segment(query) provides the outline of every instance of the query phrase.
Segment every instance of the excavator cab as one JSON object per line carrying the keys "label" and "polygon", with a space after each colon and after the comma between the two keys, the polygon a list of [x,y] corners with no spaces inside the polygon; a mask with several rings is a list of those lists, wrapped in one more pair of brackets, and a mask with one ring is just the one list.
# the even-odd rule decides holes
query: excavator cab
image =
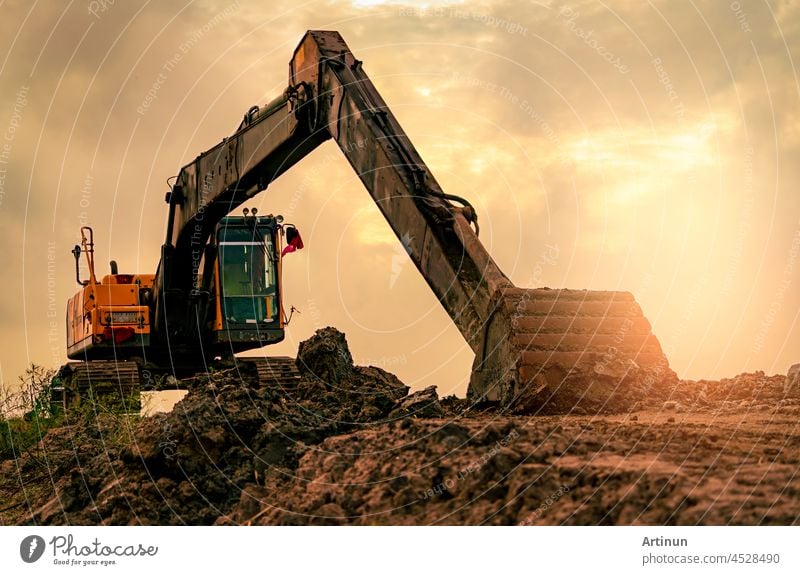
{"label": "excavator cab", "polygon": [[213,338],[218,347],[236,352],[281,341],[284,337],[284,326],[281,302],[280,269],[281,261],[280,248],[283,218],[279,216],[258,216],[252,213],[243,217],[224,217],[216,227],[215,238],[217,253],[213,298],[215,309],[213,327]]}

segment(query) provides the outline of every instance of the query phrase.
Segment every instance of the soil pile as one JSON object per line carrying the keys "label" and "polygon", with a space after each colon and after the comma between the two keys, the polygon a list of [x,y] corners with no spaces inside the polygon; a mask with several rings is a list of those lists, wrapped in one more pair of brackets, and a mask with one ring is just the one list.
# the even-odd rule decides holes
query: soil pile
{"label": "soil pile", "polygon": [[791,524],[800,522],[800,432],[797,425],[800,400],[784,396],[784,378],[755,373],[716,382],[680,382],[668,396],[637,404],[634,411],[613,415],[520,416],[468,404],[466,400],[438,397],[434,387],[410,395],[400,379],[379,368],[354,366],[344,335],[328,327],[300,346],[297,364],[304,378],[290,392],[260,379],[254,366],[245,361],[182,382],[190,391],[171,413],[142,419],[103,413],[52,430],[36,447],[18,459],[0,464],[0,524],[495,524]]}
{"label": "soil pile", "polygon": [[744,373],[732,378],[718,380],[680,381],[674,389],[668,394],[667,399],[685,406],[708,411],[745,409],[766,410],[775,405],[796,405],[800,399],[800,391],[787,386],[787,377],[781,375],[767,376],[762,370],[754,373]]}

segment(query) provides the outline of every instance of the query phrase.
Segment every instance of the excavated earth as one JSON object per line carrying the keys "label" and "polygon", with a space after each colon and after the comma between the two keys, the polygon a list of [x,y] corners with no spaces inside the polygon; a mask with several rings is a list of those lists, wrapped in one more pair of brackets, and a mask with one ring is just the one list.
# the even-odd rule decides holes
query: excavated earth
{"label": "excavated earth", "polygon": [[782,375],[746,374],[719,381],[675,381],[632,405],[622,388],[606,403],[603,413],[533,416],[513,414],[453,397],[439,399],[434,387],[409,395],[406,385],[380,368],[354,366],[343,334],[327,327],[300,346],[297,363],[304,377],[296,388],[288,391],[260,380],[254,367],[244,363],[182,382],[190,391],[171,413],[142,418],[100,413],[51,430],[39,444],[17,459],[0,463],[0,524],[500,524],[504,525],[605,524],[800,524],[800,393]]}

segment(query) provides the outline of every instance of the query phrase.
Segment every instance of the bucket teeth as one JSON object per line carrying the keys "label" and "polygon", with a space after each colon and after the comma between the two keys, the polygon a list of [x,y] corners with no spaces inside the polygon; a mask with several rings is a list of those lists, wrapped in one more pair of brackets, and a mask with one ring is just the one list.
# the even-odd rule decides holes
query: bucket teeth
{"label": "bucket teeth", "polygon": [[483,343],[476,356],[469,391],[472,400],[496,402],[517,412],[547,414],[567,413],[577,408],[586,413],[610,412],[628,409],[656,392],[662,382],[676,379],[657,339],[632,294],[627,292],[509,288],[500,292],[494,301],[486,322]]}

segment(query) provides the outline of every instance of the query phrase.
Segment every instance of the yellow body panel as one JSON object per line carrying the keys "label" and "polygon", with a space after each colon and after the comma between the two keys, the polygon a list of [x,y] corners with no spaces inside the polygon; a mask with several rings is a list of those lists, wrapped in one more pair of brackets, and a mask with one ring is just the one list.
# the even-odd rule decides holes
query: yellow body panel
{"label": "yellow body panel", "polygon": [[[150,332],[150,318],[148,306],[139,305],[139,288],[152,288],[154,276],[150,274],[136,276],[106,275],[99,283],[86,285],[68,300],[67,313],[67,355],[73,359],[98,347],[113,347],[119,343],[120,334],[124,333],[127,339],[137,336],[147,336]],[[131,318],[120,321],[120,313],[130,314]],[[126,283],[118,283],[123,277]]]}

